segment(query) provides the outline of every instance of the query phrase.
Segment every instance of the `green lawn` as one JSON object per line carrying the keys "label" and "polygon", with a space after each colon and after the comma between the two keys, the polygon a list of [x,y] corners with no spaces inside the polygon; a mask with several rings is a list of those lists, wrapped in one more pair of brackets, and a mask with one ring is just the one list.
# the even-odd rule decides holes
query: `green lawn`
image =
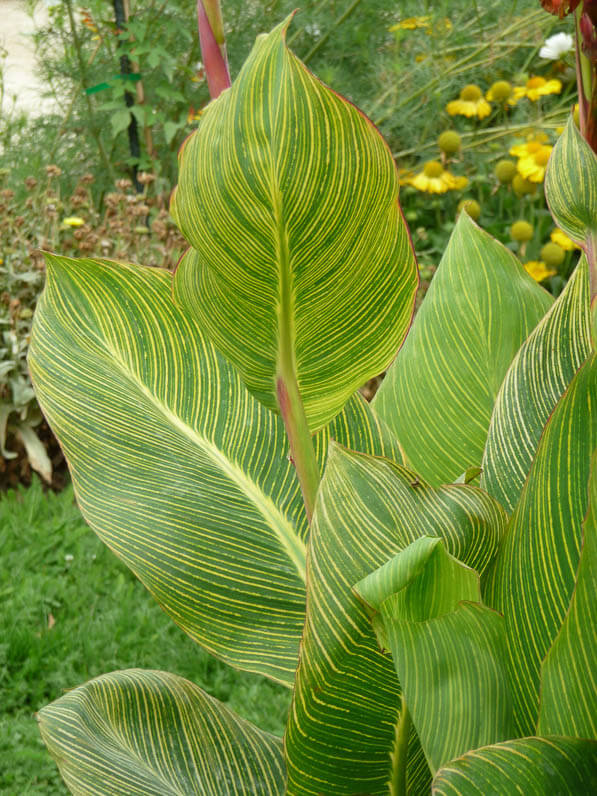
{"label": "green lawn", "polygon": [[0,762],[0,793],[18,796],[63,794],[67,792],[38,735],[34,714],[37,709],[60,696],[65,691],[104,672],[132,667],[155,668],[185,676],[265,730],[282,735],[291,692],[255,675],[240,673],[209,656],[170,621],[138,581],[95,536],[82,519],[69,488],[61,494],[44,494],[37,481],[32,487],[0,496]]}

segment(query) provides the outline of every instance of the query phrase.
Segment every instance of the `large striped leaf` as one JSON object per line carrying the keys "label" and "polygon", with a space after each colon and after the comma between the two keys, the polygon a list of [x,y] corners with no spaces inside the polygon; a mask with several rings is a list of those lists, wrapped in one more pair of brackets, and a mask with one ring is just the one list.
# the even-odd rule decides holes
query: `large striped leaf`
{"label": "large striped leaf", "polygon": [[451,762],[439,771],[433,781],[432,796],[523,796],[580,796],[597,792],[597,742],[572,738],[554,737],[545,738],[527,737],[474,750]]}
{"label": "large striped leaf", "polygon": [[182,259],[175,275],[175,298],[190,310],[222,353],[238,368],[248,388],[271,409],[277,410],[276,382],[289,368],[295,373],[311,430],[324,426],[338,413],[353,391],[388,365],[405,335],[410,322],[417,283],[415,259],[398,203],[398,176],[391,154],[375,127],[355,107],[318,81],[284,45],[289,19],[267,36],[260,37],[234,84],[206,109],[198,129],[181,150],[179,182],[170,209],[192,248]]}
{"label": "large striped leaf", "polygon": [[552,411],[579,368],[591,351],[590,311],[590,298],[587,260],[583,257],[568,284],[549,312],[523,344],[508,371],[498,395],[489,429],[482,467],[481,485],[511,513],[516,505],[536,451],[542,431]]}
{"label": "large striped leaf", "polygon": [[591,456],[597,445],[597,356],[593,353],[577,373],[546,425],[537,453],[487,584],[485,602],[505,614],[508,637],[510,667],[518,732],[522,735],[533,733],[538,718],[540,669],[541,663],[560,630],[572,597],[580,553],[583,521],[588,505],[587,489]]}
{"label": "large striped leaf", "polygon": [[[400,702],[398,681],[390,657],[380,650],[366,609],[353,591],[354,585],[420,536],[427,534],[444,538],[449,552],[482,571],[493,556],[507,519],[504,510],[479,488],[462,484],[433,489],[409,470],[386,460],[353,453],[334,445],[329,455],[314,514],[309,551],[308,608],[294,699],[285,736],[290,794],[385,794],[390,773],[390,754],[393,750]],[[412,736],[409,751],[409,793],[428,793],[429,773],[416,739]]]}
{"label": "large striped leaf", "polygon": [[524,270],[513,254],[480,228],[464,212],[459,218],[433,281],[406,340],[373,401],[376,411],[395,432],[412,467],[434,485],[454,481],[468,466],[480,465],[494,403],[506,371],[520,346],[554,301]]}
{"label": "large striped leaf", "polygon": [[[555,145],[549,161],[545,179],[545,192],[548,205],[556,223],[569,237],[586,251],[590,237],[597,240],[597,156],[582,136],[570,115],[566,126]],[[597,253],[593,242],[593,257]]]}
{"label": "large striped leaf", "polygon": [[285,773],[281,740],[259,729],[241,718],[190,682],[173,674],[157,671],[134,669],[103,675],[71,691],[37,713],[42,737],[59,768],[64,781],[74,796],[183,796],[244,796],[249,793],[264,796],[278,796],[284,793]]}
{"label": "large striped leaf", "polygon": [[357,584],[355,590],[374,611],[379,612],[406,704],[432,772],[453,758],[473,748],[505,740],[512,736],[512,706],[505,661],[505,632],[503,616],[482,605],[479,575],[445,551],[444,541],[424,535],[412,543],[379,569]]}
{"label": "large striped leaf", "polygon": [[583,543],[574,594],[564,623],[542,666],[541,675],[541,696],[538,732],[543,735],[558,734],[583,738],[597,739],[597,512],[597,451],[592,459],[592,472],[589,487],[589,509],[583,527]]}
{"label": "large striped leaf", "polygon": [[[305,554],[307,523],[281,420],[249,395],[233,368],[223,361],[201,334],[195,321],[172,303],[169,272],[115,263],[48,256],[48,283],[37,310],[30,353],[30,365],[38,399],[65,452],[80,509],[97,534],[136,574],[172,618],[195,640],[229,663],[292,685],[305,612]],[[399,455],[362,401],[354,399],[328,429],[316,437],[317,455],[322,466],[330,434],[348,445],[373,453]]]}

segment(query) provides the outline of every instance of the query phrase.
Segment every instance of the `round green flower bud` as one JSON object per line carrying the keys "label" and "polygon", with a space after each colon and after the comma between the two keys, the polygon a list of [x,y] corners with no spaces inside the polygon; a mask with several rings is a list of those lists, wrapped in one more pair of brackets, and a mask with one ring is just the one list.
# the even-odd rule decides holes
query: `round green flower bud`
{"label": "round green flower bud", "polygon": [[424,175],[429,178],[440,177],[444,170],[442,165],[437,161],[432,160],[425,163],[423,170]]}
{"label": "round green flower bud", "polygon": [[561,265],[565,258],[565,251],[561,246],[553,242],[547,242],[542,248],[540,254],[541,260],[544,261],[547,266],[555,268]]}
{"label": "round green flower bud", "polygon": [[481,212],[481,208],[479,204],[476,200],[472,199],[463,199],[458,203],[457,210],[458,215],[464,209],[471,218],[476,221],[479,217]]}
{"label": "round green flower bud", "polygon": [[466,101],[470,101],[474,102],[482,98],[482,91],[477,85],[473,84],[469,84],[462,89],[460,93],[460,99]]}
{"label": "round green flower bud", "polygon": [[449,155],[457,153],[460,149],[461,145],[461,136],[455,131],[451,130],[447,130],[441,133],[437,141],[438,146],[445,154]]}
{"label": "round green flower bud", "polygon": [[523,220],[519,220],[512,225],[510,229],[510,235],[513,240],[521,243],[530,241],[532,239],[534,230],[532,225],[528,222]]}
{"label": "round green flower bud", "polygon": [[497,101],[506,101],[510,96],[512,92],[512,86],[508,81],[502,80],[494,82],[489,91],[489,94],[492,100]]}
{"label": "round green flower bud", "polygon": [[505,184],[511,183],[517,173],[516,163],[512,160],[504,159],[498,162],[495,167],[494,172],[500,183]]}
{"label": "round green flower bud", "polygon": [[522,196],[531,194],[535,192],[537,188],[536,184],[531,182],[518,173],[517,172],[512,181],[512,187],[517,196],[522,197]]}

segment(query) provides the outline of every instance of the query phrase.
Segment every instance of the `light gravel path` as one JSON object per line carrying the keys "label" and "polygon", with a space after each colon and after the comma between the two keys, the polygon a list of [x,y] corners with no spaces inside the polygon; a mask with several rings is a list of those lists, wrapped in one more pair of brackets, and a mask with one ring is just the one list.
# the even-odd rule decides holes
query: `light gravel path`
{"label": "light gravel path", "polygon": [[2,111],[7,112],[13,105],[13,96],[15,100],[15,109],[35,115],[41,115],[54,107],[53,100],[41,100],[43,87],[35,75],[35,55],[31,35],[36,28],[46,23],[48,18],[46,6],[42,1],[36,6],[33,18],[27,11],[25,2],[21,0],[0,0],[0,47],[8,53],[2,65],[4,84],[4,95]]}

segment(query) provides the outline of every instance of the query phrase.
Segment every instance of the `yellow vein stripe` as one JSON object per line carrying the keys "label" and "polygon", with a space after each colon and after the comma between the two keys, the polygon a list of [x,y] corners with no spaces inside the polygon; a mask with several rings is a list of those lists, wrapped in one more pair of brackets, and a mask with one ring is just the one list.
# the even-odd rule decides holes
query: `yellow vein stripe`
{"label": "yellow vein stripe", "polygon": [[547,202],[556,223],[566,234],[586,251],[589,236],[597,234],[597,157],[589,145],[581,135],[574,122],[571,114],[563,132],[559,137],[551,154],[545,178],[545,190]]}
{"label": "yellow vein stripe", "polygon": [[[66,454],[81,511],[99,536],[136,574],[172,618],[194,639],[227,662],[292,685],[305,609],[304,564],[307,524],[281,421],[249,395],[234,370],[219,358],[193,322],[171,302],[171,276],[165,272],[109,262],[50,257],[48,284],[36,316],[30,354],[30,366],[39,401]],[[356,399],[316,441],[317,455],[323,463],[330,432],[349,445],[376,453],[394,452],[395,444],[362,402]]]}
{"label": "yellow vein stripe", "polygon": [[484,597],[486,602],[505,615],[508,633],[509,661],[518,733],[525,734],[534,731],[538,717],[540,665],[560,630],[572,597],[580,555],[583,521],[588,507],[588,486],[591,457],[597,445],[597,357],[593,353],[579,370],[556,407],[543,433],[533,464],[487,583]]}
{"label": "yellow vein stripe", "polygon": [[487,796],[494,793],[503,796],[542,796],[549,794],[573,795],[594,793],[597,786],[597,741],[553,736],[547,738],[527,737],[483,747],[470,752],[451,762],[440,770],[434,778],[432,786],[432,796]]}
{"label": "yellow vein stripe", "polygon": [[432,283],[405,342],[388,372],[373,402],[376,410],[398,437],[410,465],[433,485],[452,482],[469,466],[480,464],[494,403],[504,375],[520,346],[551,305],[553,299],[529,277],[512,253],[481,229],[465,214],[461,214]]}
{"label": "yellow vein stripe", "polygon": [[587,260],[583,256],[565,289],[547,314],[524,343],[509,368],[495,403],[482,464],[481,486],[500,502],[509,513],[514,510],[537,449],[542,431],[554,408],[578,369],[591,352],[590,297]]}
{"label": "yellow vein stripe", "polygon": [[388,365],[405,336],[411,317],[417,283],[415,259],[398,203],[398,177],[391,155],[376,129],[356,108],[318,81],[288,50],[283,40],[289,20],[258,41],[231,89],[209,106],[196,133],[186,141],[181,153],[179,182],[172,201],[172,213],[192,247],[179,264],[175,279],[175,298],[192,312],[218,348],[238,367],[248,388],[271,409],[276,410],[275,381],[287,340],[311,430],[325,426],[339,411],[356,388]]}
{"label": "yellow vein stripe", "polygon": [[597,602],[595,598],[597,591],[597,451],[593,455],[589,491],[589,509],[583,525],[583,543],[574,592],[566,617],[558,635],[543,663],[541,670],[540,712],[537,732],[542,735],[556,734],[585,738],[597,738]]}
{"label": "yellow vein stripe", "polygon": [[284,793],[285,773],[281,740],[251,725],[187,680],[166,672],[132,669],[101,676],[71,691],[37,713],[41,734],[69,789],[76,796],[120,796],[127,794],[166,796],[244,796],[250,794],[272,796]]}
{"label": "yellow vein stripe", "polygon": [[[507,521],[500,506],[479,489],[454,484],[435,491],[410,471],[387,460],[360,455],[334,445],[330,452],[315,511],[309,550],[307,615],[292,707],[285,737],[288,772],[288,795],[329,793],[386,794],[400,691],[391,658],[380,650],[367,613],[353,591],[353,586],[425,532],[445,538],[451,553],[482,569],[494,554]],[[419,746],[414,736],[409,755],[409,792],[424,793],[428,789],[429,773]]]}

